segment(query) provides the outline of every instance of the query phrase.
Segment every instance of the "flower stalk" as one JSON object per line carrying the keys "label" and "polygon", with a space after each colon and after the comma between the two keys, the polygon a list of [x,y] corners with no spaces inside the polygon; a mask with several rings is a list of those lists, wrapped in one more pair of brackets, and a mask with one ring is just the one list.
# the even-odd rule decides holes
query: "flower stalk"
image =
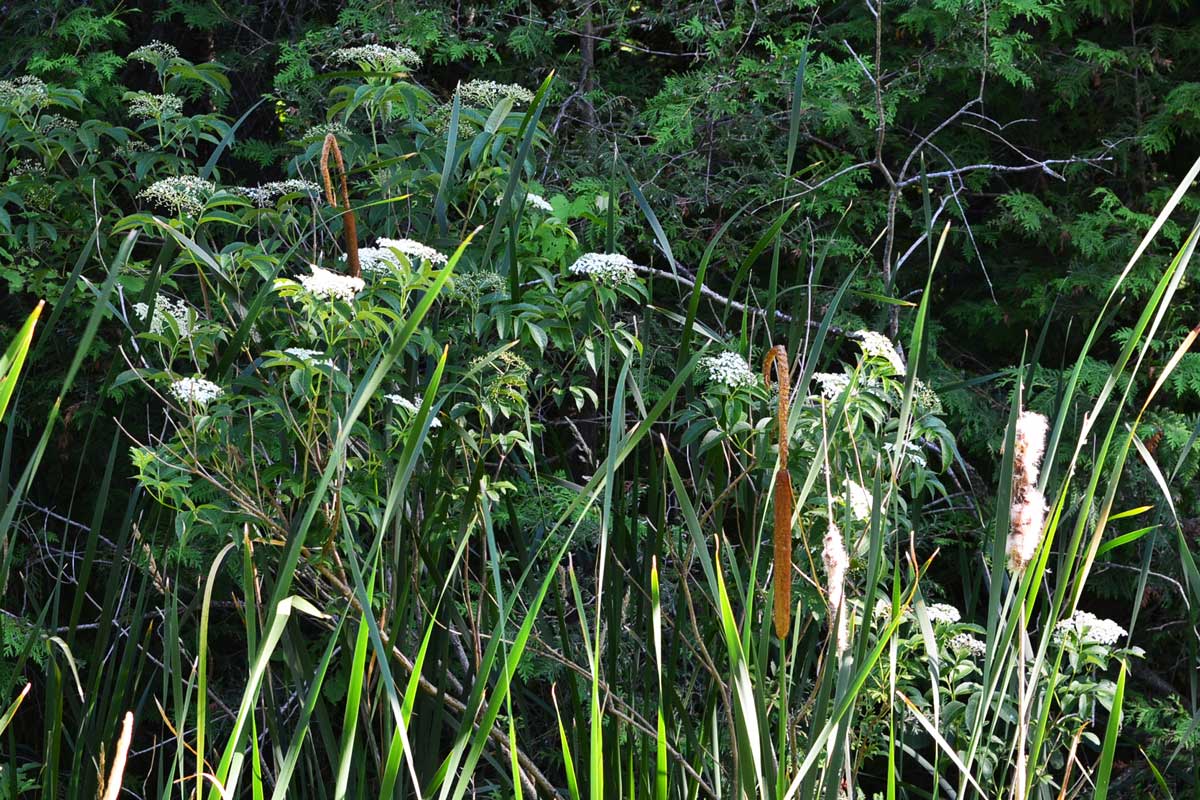
{"label": "flower stalk", "polygon": [[332,155],[341,194],[341,206],[345,209],[342,214],[347,255],[348,274],[355,279],[361,277],[361,267],[359,261],[356,222],[356,218],[349,201],[347,180],[344,162],[336,136],[332,133],[328,133],[325,138],[321,155],[320,166],[327,200],[334,209],[339,207],[338,197],[335,193],[330,171],[330,160]]}
{"label": "flower stalk", "polygon": [[777,415],[779,462],[775,477],[774,510],[774,624],[777,637],[786,638],[790,625],[791,583],[791,521],[793,510],[793,494],[788,467],[788,410],[790,403],[790,379],[786,349],[783,345],[776,345],[768,351],[763,364],[763,377],[768,390],[772,384],[772,368],[779,387]]}

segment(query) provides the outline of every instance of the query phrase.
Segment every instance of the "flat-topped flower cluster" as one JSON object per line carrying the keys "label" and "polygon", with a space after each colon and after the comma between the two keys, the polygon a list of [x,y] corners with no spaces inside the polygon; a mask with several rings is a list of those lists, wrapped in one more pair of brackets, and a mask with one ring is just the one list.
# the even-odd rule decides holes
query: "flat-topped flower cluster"
{"label": "flat-topped flower cluster", "polygon": [[132,116],[144,119],[154,119],[182,114],[183,100],[178,96],[170,93],[162,94],[156,94],[144,91],[138,91],[126,95],[129,112]]}
{"label": "flat-topped flower cluster", "polygon": [[475,79],[460,87],[460,95],[463,101],[486,107],[492,107],[505,97],[513,99],[514,103],[527,104],[533,100],[534,94],[520,85],[514,84],[504,84],[488,80]]}
{"label": "flat-topped flower cluster", "polygon": [[609,285],[615,285],[631,283],[636,279],[636,264],[623,254],[613,253],[593,253],[582,254],[572,265],[568,270],[575,275],[588,277],[597,282]]}
{"label": "flat-topped flower cluster", "polygon": [[153,301],[153,311],[147,303],[141,302],[136,303],[132,306],[135,316],[144,321],[150,315],[149,333],[160,334],[169,331],[171,326],[167,319],[173,320],[181,338],[187,338],[191,332],[191,319],[188,305],[182,300],[175,300],[160,293],[156,295]]}
{"label": "flat-topped flower cluster", "polygon": [[1127,635],[1127,631],[1117,623],[1109,619],[1099,618],[1089,612],[1077,610],[1072,616],[1059,622],[1055,627],[1054,638],[1060,640],[1073,636],[1083,643],[1110,646],[1117,643],[1121,638]]}
{"label": "flat-topped flower cluster", "polygon": [[336,273],[314,265],[310,265],[311,274],[304,276],[300,276],[298,280],[305,290],[317,298],[326,299],[340,299],[349,303],[365,286],[363,279]]}
{"label": "flat-topped flower cluster", "polygon": [[406,72],[421,66],[421,58],[414,50],[403,46],[391,47],[375,44],[338,49],[331,55],[335,62],[347,64],[356,64],[372,71],[385,72]]}
{"label": "flat-topped flower cluster", "polygon": [[192,406],[204,406],[223,395],[223,390],[216,384],[200,377],[190,377],[178,380],[172,383],[169,389],[170,394],[180,402]]}
{"label": "flat-topped flower cluster", "polygon": [[727,351],[715,356],[706,357],[701,359],[698,366],[703,370],[711,382],[725,386],[731,389],[748,388],[754,386],[760,378],[749,366],[745,359],[735,352]]}
{"label": "flat-topped flower cluster", "polygon": [[208,201],[216,191],[216,185],[210,181],[194,176],[178,176],[159,180],[142,190],[138,196],[160,207],[181,215],[196,216],[203,211]]}
{"label": "flat-topped flower cluster", "polygon": [[174,46],[158,40],[154,40],[131,51],[128,59],[140,61],[151,64],[156,64],[162,62],[170,62],[180,57],[180,51]]}
{"label": "flat-topped flower cluster", "polygon": [[243,187],[234,191],[248,198],[258,207],[265,208],[273,205],[278,198],[291,194],[302,194],[311,197],[319,196],[321,190],[319,185],[315,182],[303,179],[286,179],[288,180],[270,182],[254,187]]}

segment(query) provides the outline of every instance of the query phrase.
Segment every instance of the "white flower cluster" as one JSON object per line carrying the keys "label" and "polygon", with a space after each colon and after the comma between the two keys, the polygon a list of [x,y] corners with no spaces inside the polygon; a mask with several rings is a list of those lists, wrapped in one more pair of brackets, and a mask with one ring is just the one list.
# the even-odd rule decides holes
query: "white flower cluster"
{"label": "white flower cluster", "polygon": [[944,409],[940,398],[933,389],[918,377],[914,382],[914,402],[918,408],[935,415],[943,413]]}
{"label": "white flower cluster", "polygon": [[317,350],[305,348],[291,347],[293,348],[287,348],[282,352],[299,360],[307,362],[311,362],[319,366],[325,365],[332,366],[332,360],[326,357],[324,353]]}
{"label": "white flower cluster", "polygon": [[34,107],[43,105],[49,101],[49,93],[46,84],[41,80],[35,77],[26,75],[13,80],[0,80],[0,104],[11,105],[27,105]]}
{"label": "white flower cluster", "polygon": [[202,378],[186,378],[175,381],[168,391],[181,403],[198,406],[203,406],[223,395],[223,390],[216,384]]}
{"label": "white flower cluster", "polygon": [[381,72],[407,72],[420,66],[421,60],[415,51],[407,47],[390,47],[374,44],[339,49],[331,55],[335,62],[356,64],[368,71]]}
{"label": "white flower cluster", "polygon": [[389,274],[393,267],[400,266],[393,251],[381,248],[365,247],[360,247],[358,253],[360,268],[364,274]]}
{"label": "white flower cluster", "polygon": [[124,144],[114,148],[114,154],[128,160],[134,160],[140,154],[152,151],[151,147],[148,143],[138,140],[129,140]]}
{"label": "white flower cluster", "polygon": [[[887,599],[878,599],[872,611],[873,618],[881,620],[890,620],[892,617],[892,602]],[[908,616],[906,612],[902,608],[899,616],[904,617]]]}
{"label": "white flower cluster", "polygon": [[953,649],[960,651],[965,652],[974,657],[981,657],[987,654],[987,644],[976,637],[966,633],[959,633],[950,639],[949,646]]}
{"label": "white flower cluster", "polygon": [[169,62],[180,57],[180,51],[172,45],[157,40],[153,41],[134,50],[129,54],[128,58],[152,64],[156,64],[160,62]]}
{"label": "white flower cluster", "polygon": [[[543,196],[529,191],[525,196],[525,204],[547,213],[553,212],[553,206]],[[502,193],[495,198],[494,204],[498,206],[502,203],[503,197]]]}
{"label": "white flower cluster", "polygon": [[527,193],[525,199],[526,204],[544,212],[549,213],[553,212],[553,206],[542,196],[535,193]]}
{"label": "white flower cluster", "polygon": [[821,396],[828,401],[836,401],[850,384],[851,375],[844,373],[813,373],[812,380],[821,386]]}
{"label": "white flower cluster", "polygon": [[534,93],[516,84],[503,84],[488,80],[472,80],[460,88],[460,95],[465,102],[474,103],[482,107],[492,107],[502,99],[506,97],[511,98],[515,104],[527,104],[533,101]]}
{"label": "white flower cluster", "polygon": [[37,177],[46,175],[46,169],[43,163],[30,159],[19,159],[13,166],[10,172],[10,177]]}
{"label": "white flower cluster", "polygon": [[181,176],[159,180],[144,189],[137,196],[179,214],[198,215],[203,211],[208,200],[216,190],[215,184],[195,176]]}
{"label": "white flower cluster", "polygon": [[380,238],[377,242],[378,247],[396,251],[405,255],[414,261],[427,261],[433,264],[445,264],[448,260],[446,255],[422,243],[409,239],[400,239]]}
{"label": "white flower cluster", "polygon": [[[416,414],[420,406],[411,400],[399,394],[383,394],[385,400],[411,414]],[[435,428],[441,427],[441,421],[435,416],[431,418],[430,427]]]}
{"label": "white flower cluster", "polygon": [[174,300],[162,294],[157,294],[155,298],[152,313],[147,303],[139,302],[134,304],[132,308],[136,316],[143,321],[150,315],[149,333],[160,334],[171,330],[167,318],[172,318],[181,338],[187,338],[191,333],[191,321],[190,314],[187,304],[181,300]]}
{"label": "white flower cluster", "polygon": [[182,113],[183,101],[179,96],[172,94],[155,94],[143,91],[128,93],[126,96],[129,112],[132,116],[144,119],[154,119],[178,115]]}
{"label": "white flower cluster", "polygon": [[888,361],[896,374],[901,376],[906,374],[906,367],[891,341],[885,336],[877,332],[866,330],[858,330],[849,335],[856,340],[865,354],[872,357],[882,358]]}
{"label": "white flower cluster", "polygon": [[77,121],[69,119],[58,114],[44,114],[39,116],[37,123],[37,128],[40,133],[48,133],[58,130],[68,130],[73,131],[78,129],[79,125]]}
{"label": "white flower cluster", "polygon": [[498,273],[488,270],[475,270],[455,275],[450,285],[449,296],[453,299],[474,306],[478,304],[482,297],[498,290],[504,285],[503,279]]}
{"label": "white flower cluster", "polygon": [[364,288],[365,284],[362,279],[336,273],[319,267],[315,265],[310,265],[311,274],[306,276],[300,276],[298,280],[305,290],[316,297],[326,299],[341,299],[348,303]]}
{"label": "white flower cluster", "polygon": [[938,603],[927,606],[927,614],[930,621],[935,624],[952,624],[961,621],[961,614],[958,609],[951,605],[943,603]]}
{"label": "white flower cluster", "polygon": [[895,459],[909,459],[917,468],[922,468],[926,466],[927,462],[922,449],[919,445],[911,441],[907,441],[903,443],[901,448],[897,449],[895,442],[888,442],[884,444],[883,449]]}
{"label": "white flower cluster", "polygon": [[290,194],[305,194],[311,197],[320,194],[321,190],[320,186],[312,181],[301,179],[286,179],[288,180],[270,182],[256,187],[248,187],[237,189],[236,192],[250,199],[257,207],[264,208],[272,206],[277,198]]}
{"label": "white flower cluster", "polygon": [[344,124],[340,122],[332,122],[330,123],[324,123],[313,126],[306,130],[300,137],[300,141],[305,144],[325,139],[327,135],[331,134],[340,139],[348,138],[351,134],[350,129]]}
{"label": "white flower cluster", "polygon": [[[444,135],[449,129],[449,125],[453,112],[452,103],[443,103],[433,108],[425,119],[424,123],[428,130],[434,134]],[[458,121],[457,137],[460,142],[464,140],[472,138],[480,133],[481,129],[472,119],[460,114]]]}
{"label": "white flower cluster", "polygon": [[700,360],[699,367],[704,370],[709,380],[723,385],[731,389],[746,388],[754,386],[758,381],[758,376],[749,366],[745,359],[735,352],[727,351],[715,356],[706,357]]}
{"label": "white flower cluster", "polygon": [[1060,621],[1055,627],[1055,638],[1060,639],[1067,636],[1074,636],[1084,643],[1110,646],[1116,643],[1121,638],[1127,635],[1127,631],[1114,621],[1097,617],[1089,612],[1083,611],[1076,611],[1070,618]]}
{"label": "white flower cluster", "polygon": [[862,486],[849,477],[845,482],[844,491],[844,502],[848,505],[855,520],[863,521],[869,518],[871,514],[873,502],[871,494]]}
{"label": "white flower cluster", "polygon": [[621,254],[613,253],[586,253],[578,258],[569,269],[572,274],[589,277],[596,282],[611,285],[615,285],[632,283],[636,279],[635,264],[629,258]]}

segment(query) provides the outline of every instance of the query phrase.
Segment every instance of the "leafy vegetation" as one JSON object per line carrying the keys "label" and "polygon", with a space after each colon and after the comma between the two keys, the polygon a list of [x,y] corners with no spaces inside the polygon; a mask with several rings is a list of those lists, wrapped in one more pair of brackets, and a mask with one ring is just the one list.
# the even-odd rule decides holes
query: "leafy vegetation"
{"label": "leafy vegetation", "polygon": [[0,279],[4,280],[0,487],[0,797],[466,797],[1082,798],[1191,796],[1197,788],[1197,493],[1200,369],[1190,268],[1197,240],[1196,21],[1186,3],[916,2],[819,5],[792,2],[489,4],[165,0],[151,3],[12,3],[0,73]]}

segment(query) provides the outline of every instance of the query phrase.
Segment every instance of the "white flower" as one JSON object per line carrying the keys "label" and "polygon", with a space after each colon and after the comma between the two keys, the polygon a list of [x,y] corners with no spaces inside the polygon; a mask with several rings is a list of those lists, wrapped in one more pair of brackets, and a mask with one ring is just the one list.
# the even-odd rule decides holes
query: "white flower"
{"label": "white flower", "polygon": [[181,338],[187,338],[191,333],[191,322],[189,310],[187,304],[181,300],[173,300],[159,293],[154,299],[154,305],[152,315],[148,304],[140,302],[133,304],[133,310],[138,319],[145,320],[150,315],[149,333],[158,334],[166,332],[170,329],[167,318],[173,318]]}
{"label": "white flower", "polygon": [[133,116],[145,119],[154,119],[171,116],[178,115],[182,112],[182,98],[172,94],[164,94],[158,95],[143,91],[127,93],[125,97],[128,107],[129,113]]}
{"label": "white flower", "polygon": [[186,378],[175,381],[169,388],[169,392],[182,403],[199,406],[207,405],[211,401],[223,395],[223,390],[217,385],[205,379],[198,378]]}
{"label": "white flower", "polygon": [[873,503],[871,494],[867,490],[852,479],[846,479],[844,490],[844,500],[849,507],[854,518],[858,521],[863,521],[870,517]]}
{"label": "white flower", "polygon": [[849,385],[851,376],[846,373],[813,373],[812,380],[821,386],[821,396],[828,401],[836,401]]}
{"label": "white flower", "polygon": [[742,356],[734,352],[727,351],[715,356],[704,357],[700,360],[699,365],[706,373],[709,380],[723,385],[731,389],[746,388],[754,386],[758,381],[758,376],[749,366]]}
{"label": "white flower", "polygon": [[[525,204],[531,206],[547,213],[553,213],[553,206],[541,195],[531,192],[527,192],[525,196]],[[497,206],[501,205],[503,198],[503,194],[498,194],[493,203]]]}
{"label": "white flower", "polygon": [[13,80],[0,80],[0,104],[9,105],[28,105],[32,107],[39,107],[49,102],[49,95],[48,88],[43,81],[35,77],[26,75]]}
{"label": "white flower", "polygon": [[407,256],[414,261],[428,261],[432,264],[444,264],[448,262],[447,256],[433,248],[419,242],[409,239],[400,239],[380,238],[377,242],[378,247],[397,251]]}
{"label": "white flower", "polygon": [[935,624],[952,624],[961,621],[961,615],[958,609],[948,604],[940,603],[927,606],[927,614],[930,621]]}
{"label": "white flower", "polygon": [[236,192],[249,198],[257,207],[264,208],[272,206],[277,198],[291,194],[305,194],[311,197],[320,195],[320,187],[314,182],[301,179],[289,179],[282,181],[271,182],[255,187],[238,188]]}
{"label": "white flower", "polygon": [[389,274],[394,267],[400,266],[395,254],[390,249],[363,247],[358,250],[360,268],[364,274]]}
{"label": "white flower", "polygon": [[934,414],[941,414],[944,410],[940,398],[931,387],[919,378],[914,379],[914,402],[918,408]]}
{"label": "white flower", "polygon": [[305,290],[317,297],[328,299],[338,298],[350,303],[358,293],[365,287],[363,279],[335,273],[310,264],[311,271],[310,275],[299,277],[299,281]]}
{"label": "white flower", "polygon": [[295,347],[286,349],[282,352],[299,360],[312,363],[318,366],[332,366],[332,360],[326,357],[324,353],[320,351],[306,348],[300,348]]}
{"label": "white flower", "polygon": [[141,191],[138,196],[178,214],[198,215],[203,211],[208,200],[216,190],[215,183],[193,176],[178,176],[157,181]]}
{"label": "white flower", "polygon": [[39,116],[37,123],[37,128],[39,132],[48,133],[61,129],[74,131],[78,129],[80,123],[57,114],[43,114]]}
{"label": "white flower", "polygon": [[350,137],[351,132],[347,126],[340,122],[333,122],[319,124],[309,128],[300,137],[300,141],[306,144],[314,141],[323,140],[330,134],[332,134],[339,139],[344,139]]}
{"label": "white flower", "polygon": [[1127,631],[1114,621],[1097,617],[1089,612],[1083,611],[1076,611],[1070,618],[1060,621],[1056,626],[1054,635],[1056,640],[1073,635],[1079,638],[1083,643],[1110,646],[1114,644],[1122,637],[1127,636]]}
{"label": "white flower", "polygon": [[910,441],[905,441],[900,449],[897,449],[894,442],[886,442],[883,447],[885,451],[895,459],[910,459],[916,467],[923,468],[927,462],[921,447],[917,444]]}
{"label": "white flower", "polygon": [[172,45],[154,39],[149,43],[137,48],[129,54],[128,59],[137,60],[156,65],[159,61],[168,62],[180,57],[180,51]]}
{"label": "white flower", "polygon": [[[876,601],[873,611],[873,617],[879,620],[888,621],[892,620],[892,610],[893,608],[891,599],[881,599]],[[910,616],[901,606],[899,616],[904,617]]]}
{"label": "white flower", "polygon": [[534,94],[528,90],[516,84],[503,84],[488,80],[472,80],[460,88],[460,95],[464,101],[477,104],[486,107],[492,107],[504,97],[509,97],[517,104],[527,104],[533,101]]}
{"label": "white flower", "polygon": [[504,286],[503,278],[496,272],[488,270],[475,270],[455,275],[449,287],[449,295],[452,299],[472,305],[477,305],[483,296],[499,290]]}
{"label": "white flower", "polygon": [[525,203],[547,213],[553,212],[553,207],[545,198],[538,194],[534,193],[526,193]]}
{"label": "white flower", "polygon": [[367,45],[340,49],[332,54],[333,61],[344,63],[354,63],[368,71],[383,72],[407,72],[420,66],[422,59],[409,47],[388,47],[376,44]]}
{"label": "white flower", "polygon": [[635,268],[638,266],[627,257],[621,254],[586,253],[580,256],[571,266],[569,270],[572,274],[589,277],[596,282],[612,285],[632,283],[636,278]]}
{"label": "white flower", "polygon": [[869,356],[882,358],[888,361],[897,375],[906,375],[905,365],[891,341],[884,335],[873,331],[865,330],[859,330],[850,334],[851,338],[856,339],[864,353]]}
{"label": "white flower", "polygon": [[987,651],[987,644],[975,637],[966,633],[960,633],[951,638],[948,645],[953,649],[965,652],[972,656],[980,657],[985,655]]}
{"label": "white flower", "polygon": [[[409,399],[401,395],[395,394],[384,394],[384,399],[396,406],[411,414],[417,413],[419,409],[418,405]],[[430,428],[436,428],[441,427],[441,421],[435,416],[430,419]]]}

